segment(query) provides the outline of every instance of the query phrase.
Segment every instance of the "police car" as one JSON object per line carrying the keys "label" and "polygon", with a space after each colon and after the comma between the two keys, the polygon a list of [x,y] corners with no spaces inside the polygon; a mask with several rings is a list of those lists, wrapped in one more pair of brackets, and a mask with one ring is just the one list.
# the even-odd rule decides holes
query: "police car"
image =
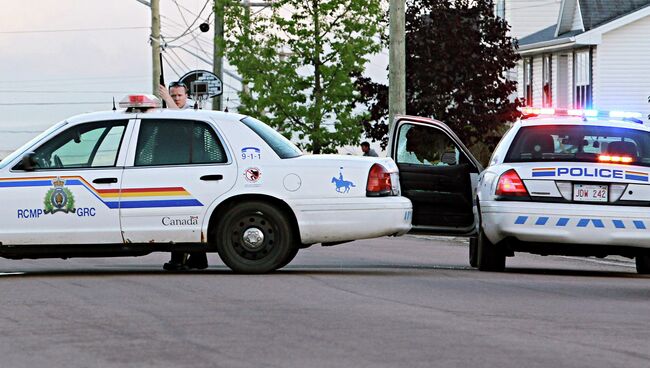
{"label": "police car", "polygon": [[426,233],[475,236],[470,242],[470,264],[482,270],[502,271],[505,267],[506,258],[520,252],[548,255],[604,256],[617,255],[636,258],[637,272],[650,274],[650,129],[640,122],[641,114],[615,111],[528,109],[524,113],[532,117],[515,123],[501,140],[491,158],[485,171],[447,126],[435,120],[405,116],[398,118],[391,133],[390,154],[399,167],[402,193],[413,202],[413,230]]}
{"label": "police car", "polygon": [[400,195],[397,167],[392,159],[329,155],[303,155],[298,148],[273,129],[252,117],[213,111],[160,109],[160,101],[153,96],[132,95],[119,104],[127,109],[81,115],[58,123],[0,162],[0,212],[3,220],[0,229],[0,256],[9,258],[140,256],[155,251],[216,251],[227,266],[237,272],[262,273],[278,269],[289,263],[300,249],[316,243],[331,245],[356,239],[405,234],[411,227],[411,202]]}

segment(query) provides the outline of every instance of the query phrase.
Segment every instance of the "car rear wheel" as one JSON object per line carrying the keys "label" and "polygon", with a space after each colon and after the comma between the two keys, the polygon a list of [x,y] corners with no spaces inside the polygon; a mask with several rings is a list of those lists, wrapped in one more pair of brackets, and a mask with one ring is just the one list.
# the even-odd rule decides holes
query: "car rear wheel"
{"label": "car rear wheel", "polygon": [[469,241],[469,263],[471,267],[477,267],[478,265],[478,238],[476,237],[471,237]]}
{"label": "car rear wheel", "polygon": [[650,274],[650,256],[648,255],[641,255],[636,257],[635,262],[636,260],[636,269],[639,274]]}
{"label": "car rear wheel", "polygon": [[255,201],[237,204],[224,213],[216,232],[216,246],[218,254],[224,263],[235,272],[242,273],[266,273],[277,269],[289,263],[296,254],[295,235],[285,213],[268,203]]}
{"label": "car rear wheel", "polygon": [[499,272],[504,270],[506,258],[505,254],[501,248],[491,242],[486,236],[481,226],[477,241],[477,258],[479,271],[495,271]]}

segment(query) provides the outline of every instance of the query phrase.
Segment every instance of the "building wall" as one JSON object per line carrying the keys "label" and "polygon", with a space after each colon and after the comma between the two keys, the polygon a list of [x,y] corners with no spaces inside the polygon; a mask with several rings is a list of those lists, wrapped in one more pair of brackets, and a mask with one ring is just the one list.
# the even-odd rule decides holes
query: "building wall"
{"label": "building wall", "polygon": [[650,105],[648,99],[650,95],[650,36],[650,16],[603,35],[601,44],[598,48],[597,72],[594,81],[594,106],[600,109],[642,112],[644,117],[644,122],[649,123]]}
{"label": "building wall", "polygon": [[533,59],[533,106],[538,107],[542,107],[542,91],[543,63],[543,59],[540,55],[536,55]]}
{"label": "building wall", "polygon": [[505,11],[506,19],[511,27],[511,36],[517,38],[521,38],[528,35],[553,25],[557,23],[561,0],[506,0],[506,6]]}
{"label": "building wall", "polygon": [[571,26],[571,30],[579,30],[584,29],[582,21],[580,7],[576,7],[573,16],[572,24]]}

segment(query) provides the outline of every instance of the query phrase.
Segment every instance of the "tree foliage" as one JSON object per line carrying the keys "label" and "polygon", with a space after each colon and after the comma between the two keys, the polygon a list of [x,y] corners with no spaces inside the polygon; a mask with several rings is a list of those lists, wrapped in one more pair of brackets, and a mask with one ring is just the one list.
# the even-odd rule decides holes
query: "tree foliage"
{"label": "tree foliage", "polygon": [[353,76],[361,75],[369,56],[380,51],[381,47],[376,37],[384,14],[379,0],[275,0],[268,9],[247,11],[238,0],[219,0],[224,7],[226,30],[225,40],[220,40],[229,63],[237,68],[246,85],[250,86],[250,93],[240,93],[241,104],[239,111],[259,118],[286,136],[299,139],[300,147],[314,153],[333,152],[340,146],[357,143],[362,132],[361,120],[367,120],[367,113],[359,114],[354,107],[354,102],[359,96]]}
{"label": "tree foliage", "polygon": [[[406,23],[406,114],[431,117],[445,122],[467,143],[471,146],[499,133],[504,123],[514,121],[519,115],[519,100],[510,101],[508,97],[516,90],[516,82],[505,79],[506,71],[513,68],[519,58],[515,51],[517,42],[507,35],[508,23],[494,15],[494,4],[492,0],[407,0]],[[370,119],[364,122],[367,137],[386,142],[388,106],[388,87],[371,81],[367,78],[360,78],[357,85],[362,93],[362,101],[370,105]]]}

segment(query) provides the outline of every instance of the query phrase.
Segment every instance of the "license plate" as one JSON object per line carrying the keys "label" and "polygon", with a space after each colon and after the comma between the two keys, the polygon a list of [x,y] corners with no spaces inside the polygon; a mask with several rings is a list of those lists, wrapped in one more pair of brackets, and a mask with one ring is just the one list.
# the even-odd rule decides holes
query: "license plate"
{"label": "license plate", "polygon": [[608,202],[608,185],[598,185],[578,184],[574,184],[573,191],[573,200],[576,201],[603,202]]}

